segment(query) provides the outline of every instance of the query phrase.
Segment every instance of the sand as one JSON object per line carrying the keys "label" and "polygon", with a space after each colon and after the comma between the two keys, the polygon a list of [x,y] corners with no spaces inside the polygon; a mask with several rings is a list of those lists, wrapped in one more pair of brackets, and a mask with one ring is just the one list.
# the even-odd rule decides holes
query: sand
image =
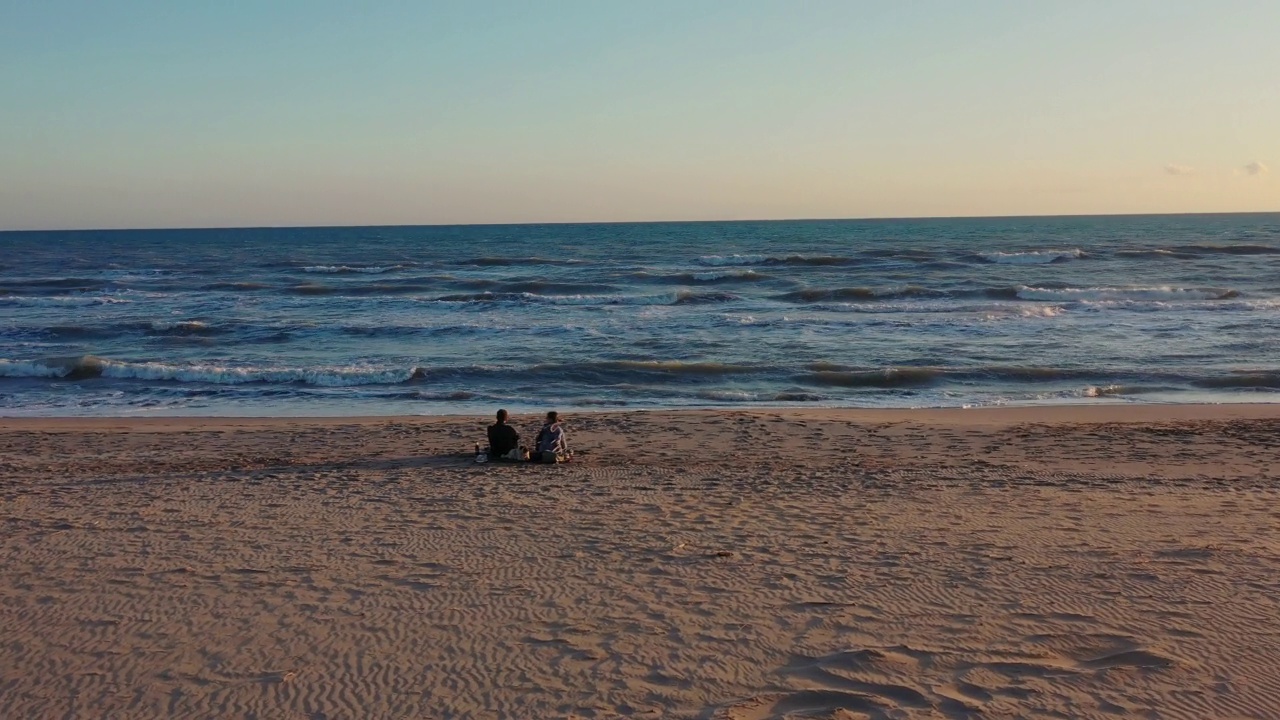
{"label": "sand", "polygon": [[[483,418],[0,420],[0,715],[8,717],[497,718],[1276,718],[1280,705],[1280,406],[1116,406],[981,410],[604,413],[570,417],[575,462],[557,466],[476,464],[459,455],[482,437]],[[537,419],[516,418],[527,434]]]}

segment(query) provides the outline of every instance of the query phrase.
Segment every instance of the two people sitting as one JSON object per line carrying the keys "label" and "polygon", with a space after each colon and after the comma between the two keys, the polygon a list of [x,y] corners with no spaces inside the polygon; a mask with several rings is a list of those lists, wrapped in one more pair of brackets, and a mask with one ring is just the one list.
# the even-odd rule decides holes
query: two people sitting
{"label": "two people sitting", "polygon": [[526,460],[551,463],[567,461],[571,456],[567,443],[566,433],[555,411],[547,412],[546,421],[535,438],[534,450],[530,452],[521,447],[518,430],[506,423],[510,414],[504,409],[499,409],[496,415],[496,422],[488,427],[487,433],[489,445],[487,454],[478,454],[477,459],[511,460],[515,461]]}

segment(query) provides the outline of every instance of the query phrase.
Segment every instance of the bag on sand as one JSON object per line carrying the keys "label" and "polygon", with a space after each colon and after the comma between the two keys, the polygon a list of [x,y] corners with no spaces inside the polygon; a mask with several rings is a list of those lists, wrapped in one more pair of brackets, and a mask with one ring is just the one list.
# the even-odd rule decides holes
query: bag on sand
{"label": "bag on sand", "polygon": [[539,453],[538,461],[542,463],[549,464],[559,463],[563,461],[563,457],[559,454],[552,451],[544,451]]}

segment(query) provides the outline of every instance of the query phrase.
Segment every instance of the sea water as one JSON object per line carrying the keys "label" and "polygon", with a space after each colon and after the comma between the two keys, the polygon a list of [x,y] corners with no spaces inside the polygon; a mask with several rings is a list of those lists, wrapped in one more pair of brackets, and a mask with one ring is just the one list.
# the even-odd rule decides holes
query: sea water
{"label": "sea water", "polygon": [[929,407],[1046,403],[1256,402],[1280,400],[1280,214],[1235,215],[102,231],[0,233],[0,415],[294,415],[491,413],[492,408],[533,409],[785,406]]}

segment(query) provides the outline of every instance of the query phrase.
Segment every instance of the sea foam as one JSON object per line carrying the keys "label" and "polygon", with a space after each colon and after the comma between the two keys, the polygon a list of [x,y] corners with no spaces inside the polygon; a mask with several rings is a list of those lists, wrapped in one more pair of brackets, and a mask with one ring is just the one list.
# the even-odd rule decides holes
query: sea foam
{"label": "sea foam", "polygon": [[981,253],[978,255],[990,263],[1018,265],[1046,264],[1083,258],[1085,254],[1081,249],[1071,249],[1069,250],[1048,250],[1013,252],[997,252]]}

